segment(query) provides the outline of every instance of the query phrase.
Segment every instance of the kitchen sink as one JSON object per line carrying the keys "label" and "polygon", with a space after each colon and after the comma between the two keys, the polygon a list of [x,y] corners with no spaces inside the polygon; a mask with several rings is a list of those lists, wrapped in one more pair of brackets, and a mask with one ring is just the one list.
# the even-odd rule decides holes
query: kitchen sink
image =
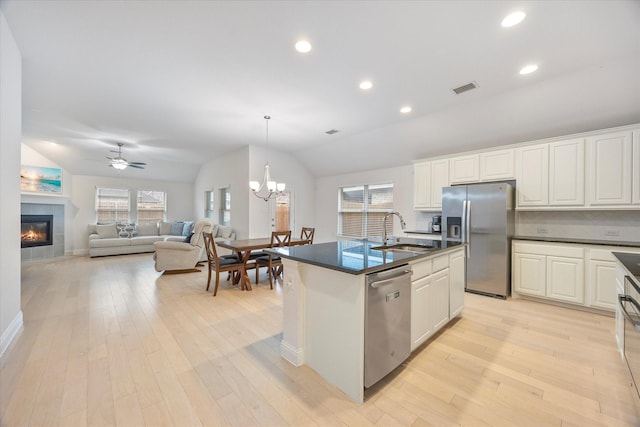
{"label": "kitchen sink", "polygon": [[373,247],[370,249],[375,250],[388,251],[386,250],[399,251],[411,252],[420,253],[424,253],[429,252],[434,250],[434,248],[416,244],[398,243],[400,244],[388,245],[384,245]]}

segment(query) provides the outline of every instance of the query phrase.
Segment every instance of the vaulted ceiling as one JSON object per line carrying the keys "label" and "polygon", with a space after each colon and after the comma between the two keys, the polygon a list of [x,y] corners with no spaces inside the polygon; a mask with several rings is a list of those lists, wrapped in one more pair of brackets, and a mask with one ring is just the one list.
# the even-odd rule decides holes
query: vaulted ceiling
{"label": "vaulted ceiling", "polygon": [[[149,163],[145,170],[124,170],[122,177],[192,181],[201,163],[249,145],[266,144],[264,115],[269,113],[269,148],[293,154],[315,177],[406,164],[412,159],[640,122],[640,1],[152,1],[7,1],[0,3],[23,57],[23,142],[74,174],[117,175],[105,158],[122,141],[124,156],[129,160]],[[503,28],[500,20],[514,10],[523,10],[527,16],[518,26]],[[302,37],[313,44],[308,54],[297,53],[293,45]],[[451,89],[475,81],[479,88],[457,95]],[[531,62],[540,66],[536,73],[520,75],[519,70]],[[374,83],[369,91],[358,88],[363,79]],[[405,115],[398,110],[407,104],[413,109]]]}

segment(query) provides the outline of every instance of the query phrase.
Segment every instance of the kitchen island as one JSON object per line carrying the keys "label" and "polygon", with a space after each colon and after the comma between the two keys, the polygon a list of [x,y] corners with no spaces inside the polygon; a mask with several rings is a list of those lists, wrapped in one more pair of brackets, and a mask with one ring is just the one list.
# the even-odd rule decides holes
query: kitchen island
{"label": "kitchen island", "polygon": [[[369,274],[407,265],[412,267],[411,324],[412,350],[462,311],[464,296],[464,243],[404,238],[401,242],[406,246],[382,247],[380,243],[363,240],[350,240],[267,250],[282,256],[284,266],[283,297],[283,333],[281,345],[281,356],[296,366],[308,365],[327,381],[340,389],[356,402],[364,402],[365,323],[366,279]],[[446,319],[431,315],[429,303],[438,311],[446,310]],[[428,292],[433,275],[441,292],[434,294]],[[434,279],[433,289],[437,289]]]}

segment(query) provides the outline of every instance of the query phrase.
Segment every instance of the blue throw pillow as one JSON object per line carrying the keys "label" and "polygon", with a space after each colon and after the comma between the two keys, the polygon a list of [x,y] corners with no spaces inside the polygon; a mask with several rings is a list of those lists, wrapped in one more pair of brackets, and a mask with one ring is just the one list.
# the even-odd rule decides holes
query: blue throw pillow
{"label": "blue throw pillow", "polygon": [[192,232],[187,236],[186,237],[184,241],[186,243],[190,243],[190,241],[192,237],[195,234]]}
{"label": "blue throw pillow", "polygon": [[173,235],[181,236],[184,228],[184,223],[181,221],[175,221],[171,223],[171,229],[170,234]]}
{"label": "blue throw pillow", "polygon": [[183,236],[187,236],[192,233],[194,225],[194,222],[192,221],[185,221],[184,224],[182,234]]}

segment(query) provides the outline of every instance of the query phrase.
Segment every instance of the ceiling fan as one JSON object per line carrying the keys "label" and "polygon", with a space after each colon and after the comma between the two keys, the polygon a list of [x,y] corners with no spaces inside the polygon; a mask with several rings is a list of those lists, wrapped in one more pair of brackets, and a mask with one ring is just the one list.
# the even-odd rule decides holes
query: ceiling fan
{"label": "ceiling fan", "polygon": [[122,150],[123,143],[117,143],[118,147],[118,151],[112,150],[110,151],[119,154],[115,157],[105,157],[110,160],[109,166],[114,168],[118,170],[122,170],[128,167],[143,169],[146,163],[140,162],[128,162],[122,155],[121,148]]}

